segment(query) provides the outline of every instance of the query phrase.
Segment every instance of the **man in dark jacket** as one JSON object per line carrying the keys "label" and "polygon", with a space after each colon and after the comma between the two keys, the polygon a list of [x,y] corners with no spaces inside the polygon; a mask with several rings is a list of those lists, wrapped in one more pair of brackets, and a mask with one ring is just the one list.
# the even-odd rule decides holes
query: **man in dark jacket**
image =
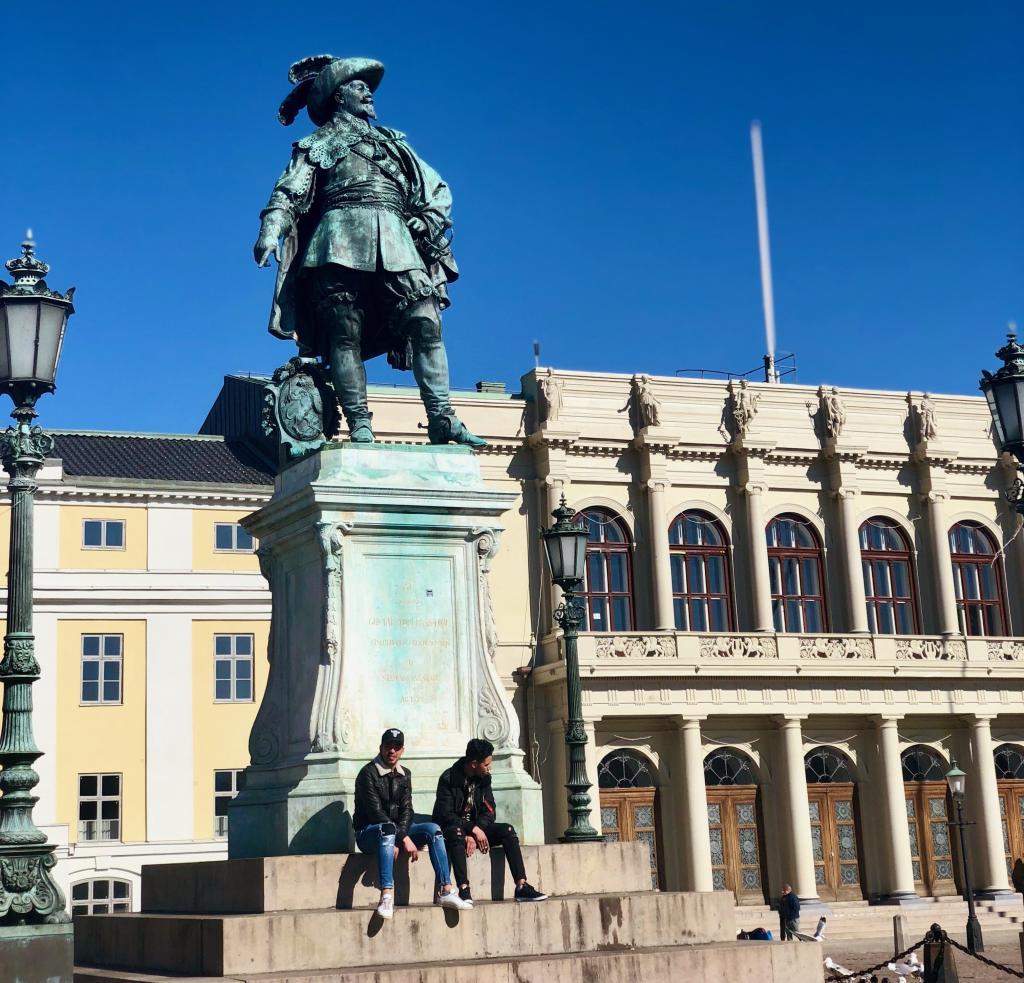
{"label": "man in dark jacket", "polygon": [[497,822],[495,803],[491,787],[490,769],[492,765],[493,745],[484,739],[473,739],[468,742],[465,756],[454,763],[439,779],[432,818],[442,829],[451,859],[461,900],[472,905],[472,897],[468,879],[467,858],[477,850],[486,855],[492,846],[502,846],[516,886],[514,896],[517,902],[544,900],[547,896],[539,892],[528,883],[517,833],[513,825]]}
{"label": "man in dark jacket", "polygon": [[440,827],[433,822],[414,822],[411,773],[398,763],[404,751],[404,734],[392,727],[382,735],[378,756],[361,769],[356,779],[354,823],[357,845],[363,853],[377,853],[381,896],[376,912],[383,918],[392,919],[394,908],[393,864],[403,850],[415,863],[422,847],[427,847],[436,878],[437,902],[446,907],[467,909],[472,906],[462,901],[451,883],[449,861]]}
{"label": "man in dark jacket", "polygon": [[779,903],[780,925],[783,941],[794,941],[793,932],[799,932],[800,900],[789,884],[784,884]]}

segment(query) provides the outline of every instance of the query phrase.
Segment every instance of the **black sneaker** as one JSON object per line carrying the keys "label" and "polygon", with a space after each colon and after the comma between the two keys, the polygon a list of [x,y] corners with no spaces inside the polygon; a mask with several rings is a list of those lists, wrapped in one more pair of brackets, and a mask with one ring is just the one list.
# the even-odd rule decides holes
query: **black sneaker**
{"label": "black sneaker", "polygon": [[515,902],[527,902],[542,901],[547,899],[547,895],[539,892],[527,882],[515,889],[514,898]]}
{"label": "black sneaker", "polygon": [[459,889],[458,893],[461,900],[468,903],[471,907],[473,904],[473,900],[470,887],[466,886]]}

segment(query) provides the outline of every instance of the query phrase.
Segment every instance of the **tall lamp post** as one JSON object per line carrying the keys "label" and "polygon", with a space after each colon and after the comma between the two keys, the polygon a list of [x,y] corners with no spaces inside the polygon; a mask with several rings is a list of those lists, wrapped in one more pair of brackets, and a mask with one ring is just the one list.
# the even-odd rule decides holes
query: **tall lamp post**
{"label": "tall lamp post", "polygon": [[50,873],[56,862],[53,845],[35,825],[31,813],[38,798],[31,793],[40,780],[32,765],[42,755],[32,732],[32,684],[40,678],[40,666],[35,656],[32,614],[33,598],[33,505],[37,473],[54,444],[53,438],[33,423],[37,398],[55,390],[55,375],[68,318],[73,311],[73,287],[65,295],[50,289],[44,279],[50,267],[36,257],[30,230],[22,244],[22,255],[5,263],[15,283],[0,282],[0,391],[12,396],[14,423],[0,437],[0,458],[10,477],[11,523],[7,604],[7,625],[0,674],[4,689],[0,737],[0,926],[69,922],[65,899]]}
{"label": "tall lamp post", "polygon": [[562,602],[553,615],[564,635],[568,718],[565,738],[568,755],[567,799],[570,822],[561,839],[565,842],[602,841],[603,837],[590,823],[591,801],[585,763],[586,734],[582,714],[582,703],[577,644],[578,633],[584,621],[583,602],[577,595],[583,585],[588,527],[584,521],[573,521],[574,511],[569,508],[563,495],[559,506],[552,514],[556,523],[541,532],[553,581],[564,594]]}
{"label": "tall lamp post", "polygon": [[[1024,472],[1024,388],[1024,347],[1018,343],[1015,327],[1011,326],[1006,344],[994,354],[1005,363],[994,374],[983,370],[980,387],[987,399],[997,438],[1001,451],[1013,455],[1017,460],[1017,472]],[[1020,513],[1024,514],[1024,480],[1020,476],[1004,494],[1007,500]]]}
{"label": "tall lamp post", "polygon": [[945,776],[955,804],[957,820],[953,825],[958,826],[964,892],[968,903],[968,919],[966,929],[967,947],[971,954],[985,951],[981,928],[976,913],[974,897],[970,881],[965,834],[965,826],[974,824],[965,822],[963,815],[963,805],[966,783],[966,774],[959,768],[954,760],[950,769]]}

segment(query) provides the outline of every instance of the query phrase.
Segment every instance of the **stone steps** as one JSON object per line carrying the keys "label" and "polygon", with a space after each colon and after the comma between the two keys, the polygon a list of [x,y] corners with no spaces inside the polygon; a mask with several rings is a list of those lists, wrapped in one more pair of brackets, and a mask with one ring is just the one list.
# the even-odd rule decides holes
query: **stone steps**
{"label": "stone steps", "polygon": [[[146,865],[143,869],[141,903],[142,912],[185,914],[244,914],[324,908],[375,907],[379,896],[375,858],[356,853],[274,857],[195,863]],[[622,843],[588,843],[521,847],[528,875],[537,888],[558,895],[621,894],[650,890],[650,877],[646,847],[638,842]],[[512,898],[514,887],[502,852],[498,849],[486,857],[477,854],[468,864],[473,898],[494,901]],[[416,864],[400,858],[395,870],[397,904],[431,904],[433,897],[433,871],[425,850]]]}
{"label": "stone steps", "polygon": [[[820,980],[822,961],[821,946],[747,942],[725,942],[709,944],[520,957],[512,959],[469,960],[460,962],[373,966],[360,969],[335,968],[316,972],[293,972],[266,974],[235,974],[230,978],[238,983],[595,983],[634,983],[639,979],[660,980],[724,979],[736,983],[805,983]],[[75,983],[181,983],[181,977],[76,968]],[[225,977],[190,977],[190,983],[225,983]]]}
{"label": "stone steps", "polygon": [[386,923],[370,910],[303,910],[244,915],[200,915],[134,914],[78,916],[75,927],[75,961],[79,968],[129,968],[141,972],[236,978],[271,973],[298,975],[343,966],[351,970],[385,964],[395,968],[411,962],[434,964],[480,959],[515,960],[527,955],[550,956],[606,950],[639,949],[735,941],[732,896],[724,893],[647,893],[560,897],[537,903],[481,903],[471,912],[455,912],[430,905],[398,908],[392,921]]}

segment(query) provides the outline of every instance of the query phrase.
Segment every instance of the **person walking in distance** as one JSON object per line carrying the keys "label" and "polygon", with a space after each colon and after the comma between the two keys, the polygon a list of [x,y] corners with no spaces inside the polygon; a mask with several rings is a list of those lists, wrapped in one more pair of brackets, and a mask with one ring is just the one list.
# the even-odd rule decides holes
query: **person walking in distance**
{"label": "person walking in distance", "polygon": [[465,756],[457,760],[439,779],[432,819],[441,827],[451,859],[460,899],[472,905],[473,901],[468,877],[467,858],[478,850],[486,856],[494,845],[503,848],[515,886],[514,899],[518,902],[543,901],[547,896],[528,884],[517,832],[511,824],[496,822],[496,810],[490,775],[494,748],[490,742],[483,739],[473,739],[468,742]]}
{"label": "person walking in distance", "polygon": [[441,828],[433,822],[415,822],[412,801],[412,775],[399,762],[406,748],[403,732],[392,727],[382,734],[378,755],[360,770],[356,780],[353,824],[360,851],[378,856],[380,896],[377,914],[386,919],[392,918],[394,911],[394,862],[403,851],[413,862],[417,861],[420,849],[427,847],[435,875],[435,899],[441,906],[465,910],[473,906],[462,901],[451,882],[449,861]]}
{"label": "person walking in distance", "polygon": [[780,924],[783,941],[793,941],[795,932],[799,932],[800,904],[800,899],[788,883],[783,885],[782,892],[779,902]]}

